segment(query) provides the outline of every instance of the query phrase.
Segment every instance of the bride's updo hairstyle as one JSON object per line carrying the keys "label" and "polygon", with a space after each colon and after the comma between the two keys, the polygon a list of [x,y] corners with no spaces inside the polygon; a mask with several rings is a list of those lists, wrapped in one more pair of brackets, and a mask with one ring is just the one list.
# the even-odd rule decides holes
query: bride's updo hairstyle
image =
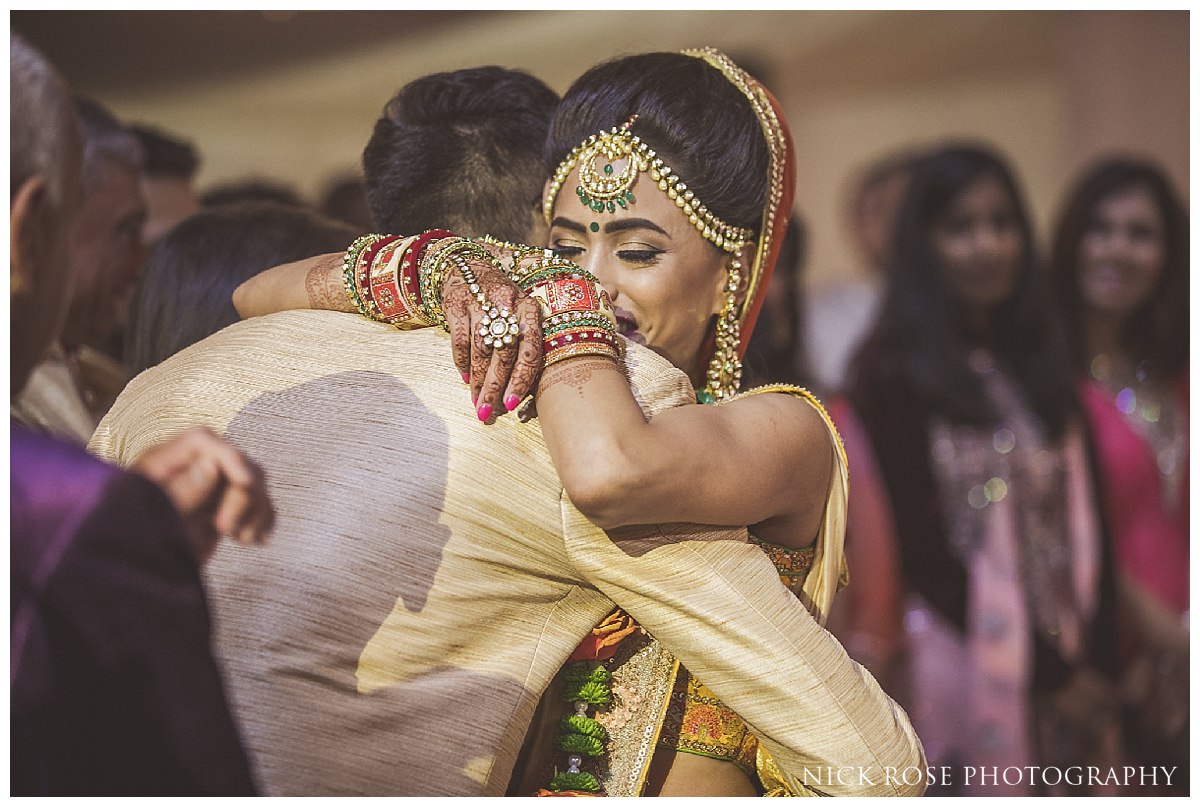
{"label": "bride's updo hairstyle", "polygon": [[705,205],[728,224],[758,231],[768,196],[767,178],[770,156],[761,125],[745,95],[719,71],[702,59],[678,53],[647,53],[620,58],[592,67],[568,89],[555,113],[543,153],[547,174],[551,175],[570,152],[591,135],[623,125],[633,114],[638,116],[631,130],[662,157]]}

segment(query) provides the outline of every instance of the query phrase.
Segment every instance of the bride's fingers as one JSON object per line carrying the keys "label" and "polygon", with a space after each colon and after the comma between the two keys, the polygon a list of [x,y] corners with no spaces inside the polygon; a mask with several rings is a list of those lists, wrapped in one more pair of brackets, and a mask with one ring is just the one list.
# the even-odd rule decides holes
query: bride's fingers
{"label": "bride's fingers", "polygon": [[543,351],[543,341],[541,325],[541,312],[538,302],[531,298],[523,298],[517,302],[518,309],[517,313],[521,337],[518,352],[510,377],[506,379],[507,390],[503,401],[507,410],[511,411],[517,407],[522,399],[531,394],[541,371]]}
{"label": "bride's fingers", "polygon": [[494,350],[491,364],[481,393],[480,404],[489,404],[494,412],[509,411],[514,407],[507,406],[507,402],[502,400],[502,394],[508,384],[518,357],[518,340],[514,338],[512,342]]}
{"label": "bride's fingers", "polygon": [[484,342],[484,338],[480,331],[486,330],[486,326],[481,325],[479,319],[472,325],[471,342],[470,369],[470,388],[473,405],[477,407],[481,420],[487,420],[490,412],[484,413],[482,408],[487,405],[479,398],[492,360],[493,349]]}
{"label": "bride's fingers", "polygon": [[443,294],[442,308],[446,318],[447,328],[451,337],[452,358],[465,383],[470,380],[472,345],[472,303],[474,302],[465,282],[461,277],[452,276],[447,278]]}

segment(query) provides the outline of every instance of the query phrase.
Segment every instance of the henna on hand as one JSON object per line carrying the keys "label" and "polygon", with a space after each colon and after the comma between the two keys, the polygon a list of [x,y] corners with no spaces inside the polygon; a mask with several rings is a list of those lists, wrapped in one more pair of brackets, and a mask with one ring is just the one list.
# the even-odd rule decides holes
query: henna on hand
{"label": "henna on hand", "polygon": [[[518,360],[518,339],[511,345],[496,350],[485,344],[479,332],[479,322],[484,313],[484,308],[459,272],[448,272],[442,286],[442,307],[452,339],[452,347],[455,363],[461,372],[469,372],[473,405],[478,407],[488,403],[498,412],[503,403],[499,398],[509,384],[513,369]],[[490,261],[475,259],[470,262],[478,288],[489,306],[522,314],[524,310],[520,304],[523,298],[520,290],[503,271]],[[540,340],[540,319],[535,330]]]}
{"label": "henna on hand", "polygon": [[531,298],[518,299],[517,312],[521,336],[518,354],[508,384],[506,402],[513,395],[519,400],[532,393],[541,373],[543,358],[543,334],[541,326],[541,312],[539,304]]}
{"label": "henna on hand", "polygon": [[307,293],[309,306],[314,309],[355,312],[355,308],[348,296],[342,281],[341,262],[341,255],[322,256],[308,271],[305,278],[305,288]]}
{"label": "henna on hand", "polygon": [[469,377],[471,369],[472,341],[471,303],[472,299],[465,280],[452,272],[443,285],[443,312],[446,317],[447,327],[451,337],[452,354],[455,365],[461,374]]}

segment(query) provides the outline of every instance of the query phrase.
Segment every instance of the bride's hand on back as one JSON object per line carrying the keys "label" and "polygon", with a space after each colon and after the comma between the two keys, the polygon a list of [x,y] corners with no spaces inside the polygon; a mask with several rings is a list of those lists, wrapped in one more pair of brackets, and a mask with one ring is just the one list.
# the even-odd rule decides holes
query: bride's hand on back
{"label": "bride's hand on back", "polygon": [[[515,410],[523,399],[533,392],[541,371],[543,354],[541,313],[537,301],[524,295],[516,284],[496,265],[485,260],[470,259],[470,278],[459,272],[448,272],[443,288],[442,307],[451,337],[454,362],[470,388],[473,403],[480,421],[490,422],[494,414]],[[511,259],[515,252],[506,248],[490,247],[500,260]]]}

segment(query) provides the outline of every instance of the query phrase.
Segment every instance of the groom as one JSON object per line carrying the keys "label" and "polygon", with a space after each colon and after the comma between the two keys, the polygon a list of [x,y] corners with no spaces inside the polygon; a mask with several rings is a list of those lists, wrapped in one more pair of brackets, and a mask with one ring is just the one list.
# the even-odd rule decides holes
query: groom
{"label": "groom", "polygon": [[[323,311],[294,311],[239,322],[134,379],[96,432],[91,448],[127,464],[154,443],[197,421],[223,434],[267,468],[279,521],[272,546],[252,554],[225,546],[208,568],[217,624],[217,647],[263,792],[270,794],[503,795],[539,697],[572,650],[617,601],[749,722],[791,775],[856,759],[875,769],[874,786],[838,792],[893,793],[904,783],[887,783],[881,766],[922,766],[924,759],[907,719],[782,586],[765,555],[745,543],[746,531],[674,526],[648,528],[639,556],[627,555],[578,513],[564,495],[538,426],[507,416],[484,428],[468,405],[468,388],[459,381],[446,335],[435,329],[401,332],[353,315]],[[450,222],[461,234],[527,240],[542,176],[537,153],[554,105],[553,94],[529,76],[493,67],[428,76],[405,87],[388,105],[363,156],[373,214],[381,230],[407,233]],[[632,386],[647,415],[694,400],[688,378],[653,353],[631,344],[627,361]],[[673,584],[667,571],[681,566],[703,574],[705,587]],[[706,610],[728,620],[679,619]],[[682,537],[683,556],[659,560]],[[435,159],[412,147],[424,143],[439,151]],[[789,710],[761,708],[785,700]]]}

